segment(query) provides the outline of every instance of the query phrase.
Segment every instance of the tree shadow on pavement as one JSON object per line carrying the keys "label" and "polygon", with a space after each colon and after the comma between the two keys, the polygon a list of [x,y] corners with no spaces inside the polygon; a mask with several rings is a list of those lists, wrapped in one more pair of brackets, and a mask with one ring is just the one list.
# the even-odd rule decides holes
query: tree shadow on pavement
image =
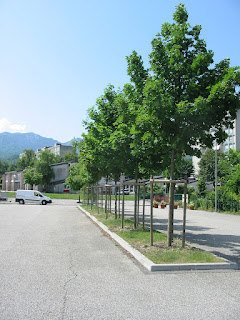
{"label": "tree shadow on pavement", "polygon": [[[198,226],[194,226],[188,223],[188,220],[186,223],[186,240],[196,246],[202,249],[213,253],[219,256],[229,260],[237,263],[240,269],[240,236],[230,235],[226,235],[215,233],[210,233],[213,228],[210,228]],[[166,233],[168,229],[168,219],[153,218],[154,229]],[[182,228],[183,222],[179,219],[174,219],[174,235],[178,237],[182,237]],[[150,224],[149,214],[145,218],[145,225],[149,226]],[[133,218],[132,212],[130,211],[125,215],[130,218]],[[139,222],[142,223],[142,215],[139,215]]]}

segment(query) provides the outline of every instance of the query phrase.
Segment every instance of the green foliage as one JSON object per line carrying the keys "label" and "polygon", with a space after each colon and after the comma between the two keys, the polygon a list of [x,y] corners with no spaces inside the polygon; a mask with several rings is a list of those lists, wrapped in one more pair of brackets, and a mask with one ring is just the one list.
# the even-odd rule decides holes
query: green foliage
{"label": "green foliage", "polygon": [[37,168],[26,168],[24,171],[23,175],[24,177],[24,183],[26,184],[30,184],[31,186],[36,185],[37,185],[41,184],[43,180],[43,176],[42,173],[39,172],[35,169]]}
{"label": "green foliage", "polygon": [[[173,16],[175,22],[163,24],[161,33],[157,34],[152,41],[152,50],[149,56],[150,71],[144,68],[142,57],[135,51],[127,57],[127,70],[131,83],[124,86],[123,90],[116,91],[111,84],[105,89],[103,94],[96,102],[96,107],[88,110],[88,119],[85,123],[87,132],[84,136],[84,141],[79,144],[80,156],[88,172],[96,182],[103,176],[117,179],[122,171],[136,179],[142,176],[158,173],[172,165],[169,171],[171,178],[188,176],[192,173],[193,167],[189,160],[182,160],[187,155],[200,155],[200,147],[211,147],[215,138],[219,144],[226,138],[225,127],[231,127],[236,116],[236,111],[240,108],[239,94],[236,89],[240,82],[240,73],[238,68],[230,68],[230,60],[226,59],[213,66],[213,52],[207,49],[206,43],[200,36],[201,26],[197,25],[192,28],[188,22],[188,14],[184,4],[179,4]],[[215,134],[210,134],[213,127]]]}
{"label": "green foliage", "polygon": [[240,150],[236,151],[231,149],[227,155],[226,154],[224,158],[220,159],[218,167],[218,176],[222,186],[228,191],[237,195],[239,194],[240,190]]}
{"label": "green foliage", "polygon": [[[205,153],[202,156],[200,161],[199,162],[199,172],[198,177],[205,182],[211,181],[215,181],[215,151],[212,149],[207,149]],[[218,175],[222,175],[222,172],[220,164],[221,160],[225,158],[225,154],[218,150],[217,153],[217,159]]]}
{"label": "green foliage", "polygon": [[54,163],[56,163],[56,157],[50,150],[46,149],[46,150],[40,152],[38,161],[36,163],[35,167],[37,172],[41,173],[42,175],[42,181],[43,185],[47,185],[49,184],[51,179],[53,179],[55,175],[54,172],[53,168],[50,165]]}
{"label": "green foliage", "polygon": [[18,158],[17,163],[17,168],[18,170],[22,170],[29,167],[33,167],[35,162],[36,158],[34,150],[30,149],[25,149],[22,156]]}
{"label": "green foliage", "polygon": [[[184,194],[184,184],[181,184],[177,186],[175,192],[177,194]],[[195,191],[193,187],[187,187],[187,194],[189,194],[189,195],[193,193]]]}
{"label": "green foliage", "polygon": [[2,176],[7,170],[8,166],[7,162],[0,159],[0,176]]}
{"label": "green foliage", "polygon": [[[179,159],[178,160],[176,164],[175,173],[175,179],[182,179],[189,178],[194,172],[194,168],[192,160],[192,158],[189,158],[183,157]],[[168,174],[169,178],[170,176],[170,171]]]}
{"label": "green foliage", "polygon": [[16,167],[14,163],[12,161],[11,164],[10,162],[7,170],[9,172],[17,170],[16,169]]}
{"label": "green foliage", "polygon": [[79,156],[76,151],[76,148],[73,149],[73,150],[67,153],[63,156],[63,161],[66,162],[71,162],[69,161],[77,162],[79,157]]}
{"label": "green foliage", "polygon": [[[164,186],[162,186],[158,183],[154,183],[153,186],[153,196],[155,197],[156,201],[160,202],[162,197],[166,196],[165,195],[165,190],[166,190]],[[145,194],[145,198],[148,199],[150,199],[151,195],[151,192],[149,184],[148,186],[146,186]],[[140,197],[143,198],[143,190],[141,187],[140,192]]]}
{"label": "green foliage", "polygon": [[198,192],[198,193],[202,195],[206,193],[207,189],[206,182],[204,180],[200,179],[199,179],[197,184]]}
{"label": "green foliage", "polygon": [[70,189],[75,190],[80,190],[83,186],[92,184],[95,182],[91,175],[87,170],[85,165],[83,161],[79,161],[79,162],[75,164],[70,167],[70,173],[68,177],[65,182]]}

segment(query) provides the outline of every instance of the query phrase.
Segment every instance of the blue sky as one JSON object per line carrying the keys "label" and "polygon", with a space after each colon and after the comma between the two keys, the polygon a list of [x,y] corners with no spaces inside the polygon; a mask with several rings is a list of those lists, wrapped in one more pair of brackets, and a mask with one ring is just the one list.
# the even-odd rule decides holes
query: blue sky
{"label": "blue sky", "polygon": [[240,43],[239,39],[240,27],[240,0],[189,0],[185,1],[165,0],[90,0],[84,1],[78,0],[0,0],[0,37],[1,41],[0,64],[0,132],[32,132],[64,142],[74,137],[80,137],[84,130],[82,122],[87,116],[87,109],[95,104],[96,99],[102,94],[105,87],[111,83],[117,88],[128,82],[126,58],[134,49],[142,56],[146,67],[153,37],[160,31],[163,23],[172,21],[172,17],[176,6],[181,2],[185,3],[189,16],[189,22],[192,26],[196,24],[202,25],[202,37],[207,43],[207,48],[213,50],[215,63],[227,57],[231,59],[231,66],[240,65]]}

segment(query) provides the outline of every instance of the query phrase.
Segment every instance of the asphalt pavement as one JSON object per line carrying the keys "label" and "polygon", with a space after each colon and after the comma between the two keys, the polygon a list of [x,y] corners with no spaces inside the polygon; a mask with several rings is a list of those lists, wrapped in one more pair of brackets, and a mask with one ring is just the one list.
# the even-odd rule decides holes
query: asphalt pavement
{"label": "asphalt pavement", "polygon": [[[191,210],[187,209],[186,220],[186,240],[198,248],[211,252],[217,255],[237,263],[240,269],[240,216],[223,213],[210,212],[198,210]],[[153,209],[154,229],[167,233],[168,223],[168,205],[164,210],[159,207]],[[182,233],[183,217],[183,209],[179,208],[174,210],[174,235],[181,237]],[[125,201],[125,211],[128,216],[133,216],[133,201]],[[145,211],[145,221],[149,224],[149,217],[150,207],[148,202]],[[140,221],[142,221],[142,206],[140,206],[140,214],[139,212]],[[139,205],[143,205],[141,201]]]}
{"label": "asphalt pavement", "polygon": [[239,296],[240,292],[240,271],[215,271],[157,272],[153,274],[147,271],[129,256],[84,215],[77,208],[77,202],[69,201],[55,201],[47,206],[35,205],[0,204],[0,320],[30,320],[46,319],[50,320],[107,319],[127,320],[144,319],[218,319],[238,320],[240,312]]}

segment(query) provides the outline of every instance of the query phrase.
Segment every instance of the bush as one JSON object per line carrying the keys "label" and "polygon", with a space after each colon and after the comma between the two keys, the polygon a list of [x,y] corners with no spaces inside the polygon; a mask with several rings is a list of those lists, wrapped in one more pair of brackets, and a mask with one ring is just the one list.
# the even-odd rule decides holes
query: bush
{"label": "bush", "polygon": [[[158,184],[160,183],[154,183],[153,186],[153,196],[158,197],[159,200],[154,200],[161,202],[159,201],[164,200],[165,191],[165,187],[162,187]],[[150,199],[151,192],[150,187],[151,186],[146,186],[145,198],[148,199]],[[140,194],[141,200],[143,197],[143,188],[140,188]]]}

